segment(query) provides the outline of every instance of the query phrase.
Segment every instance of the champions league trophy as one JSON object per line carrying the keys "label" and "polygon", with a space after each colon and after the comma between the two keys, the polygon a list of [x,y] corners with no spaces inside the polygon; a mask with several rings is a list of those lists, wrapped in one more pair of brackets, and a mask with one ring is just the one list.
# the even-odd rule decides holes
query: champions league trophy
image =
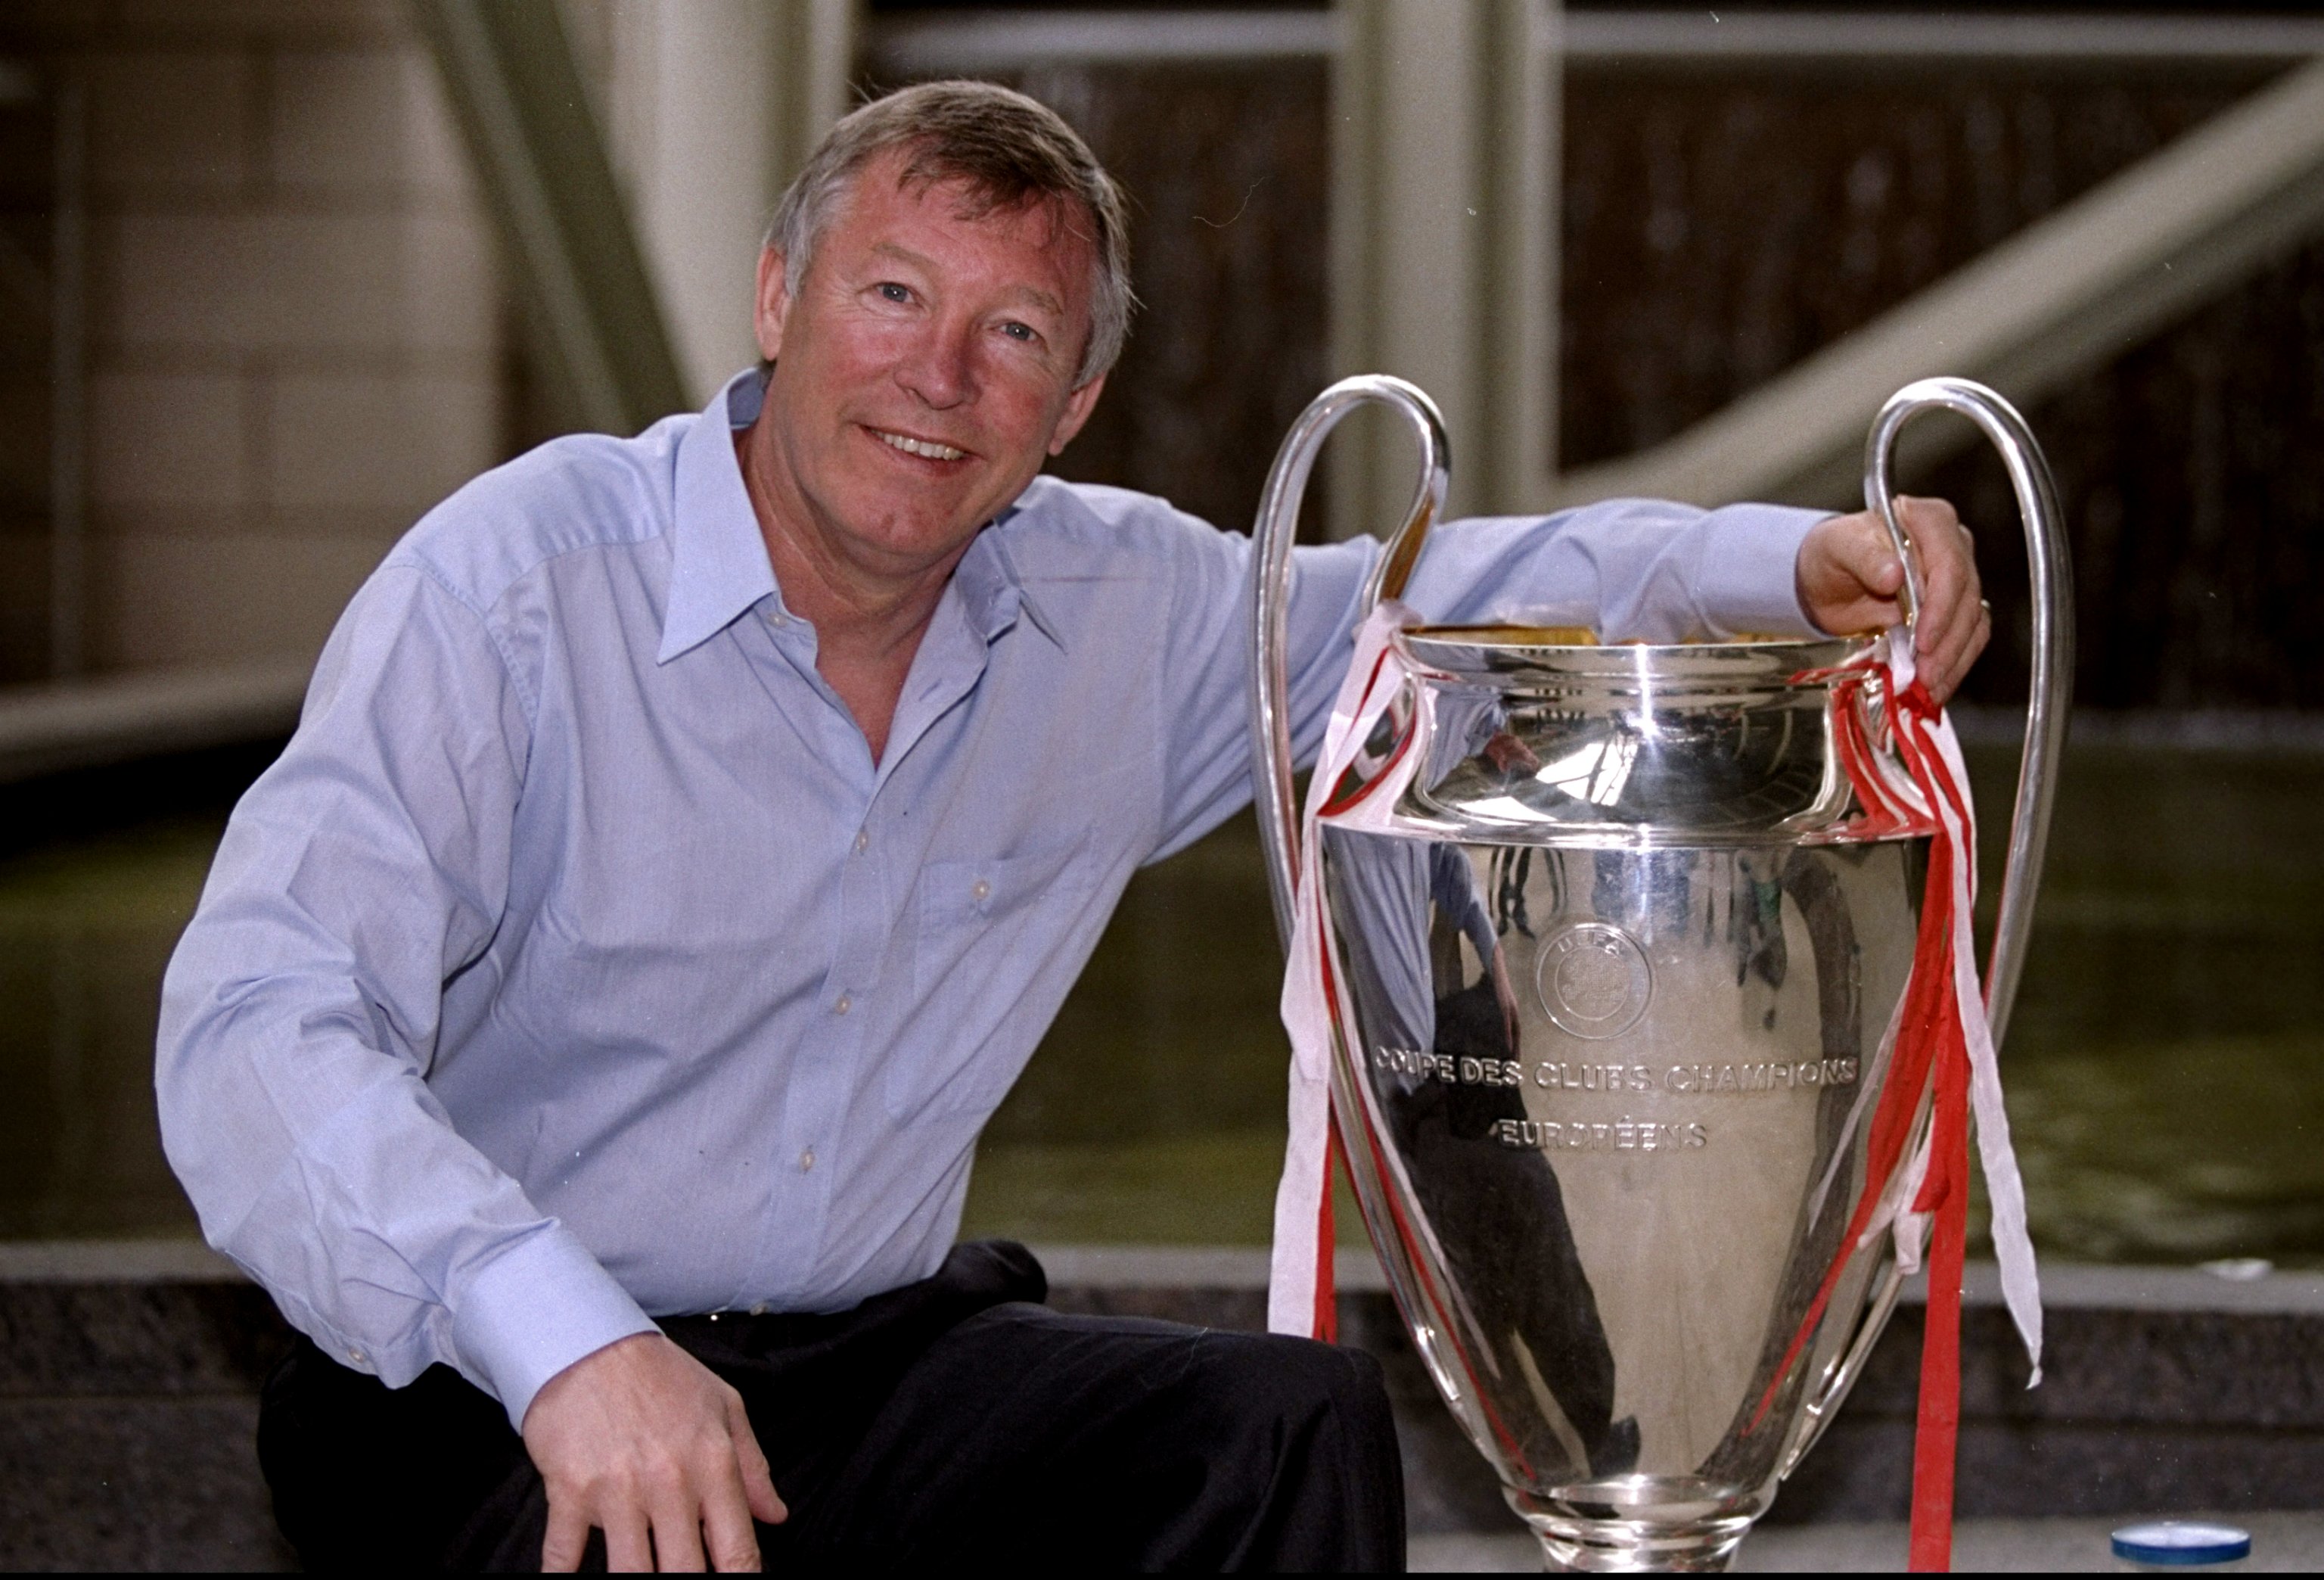
{"label": "champions league trophy", "polygon": [[[1722,1568],[1848,1393],[1935,1224],[1932,1288],[1956,1289],[1972,1100],[2006,1288],[2030,1349],[2039,1350],[2039,1300],[1967,941],[1975,845],[1950,728],[1911,681],[1908,637],[1604,645],[1570,612],[1533,625],[1428,627],[1396,602],[1443,505],[1448,446],[1434,403],[1408,383],[1379,375],[1345,380],[1317,398],[1285,439],[1262,500],[1254,559],[1252,735],[1274,900],[1293,954],[1285,1008],[1294,1033],[1293,1141],[1278,1215],[1273,1326],[1329,1334],[1328,1150],[1339,1150],[1420,1360],[1556,1569]],[[1352,669],[1303,816],[1295,803],[1286,706],[1286,611],[1294,525],[1316,450],[1342,415],[1369,402],[1399,411],[1419,438],[1422,477],[1410,519],[1379,562]],[[1972,419],[2005,454],[2025,522],[2034,601],[2034,686],[1987,1000],[1993,1040],[2006,1019],[2027,938],[2067,711],[2070,647],[2063,544],[2045,465],[2015,411],[1981,386],[1945,378],[1909,385],[1882,410],[1868,447],[1867,494],[1904,553],[1888,476],[1896,430],[1914,412],[1941,405]],[[1952,1409],[1946,1407],[1940,1465],[1921,1465],[1915,1508],[1949,1544]],[[1938,1294],[1923,1375],[1957,1387],[1958,1302]],[[1922,593],[1908,556],[1907,611]]]}

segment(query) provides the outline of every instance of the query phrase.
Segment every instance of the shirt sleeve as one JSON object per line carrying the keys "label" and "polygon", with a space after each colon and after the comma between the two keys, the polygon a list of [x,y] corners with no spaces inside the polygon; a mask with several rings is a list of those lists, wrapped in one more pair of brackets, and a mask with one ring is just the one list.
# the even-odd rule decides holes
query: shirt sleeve
{"label": "shirt sleeve", "polygon": [[530,735],[524,704],[481,616],[422,568],[390,562],[356,596],[321,656],[296,736],[235,809],[198,909],[165,975],[155,1076],[164,1148],[211,1242],[272,1294],[287,1318],[336,1359],[399,1387],[441,1361],[497,1397],[515,1426],[549,1378],[595,1350],[654,1325],[573,1234],[531,1205],[518,1184],[457,1134],[424,1079],[434,1054],[444,982],[483,955],[505,905],[512,823]]}
{"label": "shirt sleeve", "polygon": [[1469,938],[1481,962],[1490,962],[1500,940],[1465,853],[1460,846],[1447,844],[1430,846],[1430,899],[1440,913],[1450,919]]}
{"label": "shirt sleeve", "polygon": [[[1801,541],[1825,512],[1749,504],[1709,510],[1655,500],[1621,499],[1537,517],[1474,518],[1447,522],[1429,535],[1405,599],[1431,622],[1468,624],[1501,621],[1593,627],[1606,642],[1812,636],[1818,633],[1797,600],[1795,563]],[[1188,539],[1164,635],[1166,697],[1163,838],[1153,860],[1185,847],[1251,799],[1245,696],[1250,658],[1245,604],[1252,541],[1237,533]],[[1359,612],[1355,605],[1381,544],[1364,539],[1294,550],[1287,662],[1295,761],[1303,769],[1312,763],[1342,677]]]}

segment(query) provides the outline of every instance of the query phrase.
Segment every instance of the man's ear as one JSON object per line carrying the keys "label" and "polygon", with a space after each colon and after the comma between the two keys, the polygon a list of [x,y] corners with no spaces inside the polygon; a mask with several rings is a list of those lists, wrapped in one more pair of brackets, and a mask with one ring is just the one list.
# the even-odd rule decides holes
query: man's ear
{"label": "man's ear", "polygon": [[1086,422],[1105,384],[1107,375],[1101,374],[1070,393],[1052,433],[1047,448],[1047,454],[1053,457],[1060,455]]}
{"label": "man's ear", "polygon": [[780,251],[770,245],[761,250],[757,270],[754,318],[754,332],[760,353],[768,362],[778,360],[790,303],[786,277],[786,258]]}

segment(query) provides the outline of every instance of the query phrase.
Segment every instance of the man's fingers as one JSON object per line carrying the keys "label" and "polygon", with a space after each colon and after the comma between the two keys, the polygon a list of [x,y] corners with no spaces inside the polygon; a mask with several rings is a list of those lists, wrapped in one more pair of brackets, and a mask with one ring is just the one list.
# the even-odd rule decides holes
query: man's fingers
{"label": "man's fingers", "polygon": [[1904,579],[1904,568],[1878,517],[1867,513],[1862,528],[1847,538],[1848,566],[1864,588],[1884,601],[1893,599],[1902,588]]}
{"label": "man's fingers", "polygon": [[1916,659],[1923,681],[1934,700],[1942,705],[1957,683],[1964,665],[1964,654],[1974,630],[1976,613],[1973,607],[1967,614],[1949,607],[1924,613],[1916,629]]}
{"label": "man's fingers", "polygon": [[644,1512],[633,1506],[604,1511],[608,1570],[617,1572],[651,1572],[654,1567],[654,1557]]}
{"label": "man's fingers", "polygon": [[583,1557],[591,1524],[572,1501],[551,1496],[541,1557],[542,1572],[576,1572]]}
{"label": "man's fingers", "polygon": [[691,1489],[681,1486],[672,1494],[657,1500],[650,1512],[654,1567],[663,1572],[702,1572],[706,1566],[701,1526],[708,1501],[690,1495]]}
{"label": "man's fingers", "polygon": [[726,1444],[721,1446],[706,1479],[707,1483],[700,1510],[702,1526],[711,1564],[721,1572],[754,1571],[763,1566],[752,1520],[762,1500],[757,1494],[761,1490],[780,1518],[780,1501],[775,1500],[765,1458],[759,1448],[740,1396],[730,1388],[725,1394]]}
{"label": "man's fingers", "polygon": [[1958,687],[1983,645],[1984,633],[1990,628],[1981,607],[1971,596],[1952,611],[1935,657],[1947,693]]}
{"label": "man's fingers", "polygon": [[1847,520],[1847,530],[1836,535],[1831,545],[1832,559],[1841,581],[1831,591],[1858,616],[1853,623],[1858,629],[1876,629],[1893,623],[1898,616],[1892,604],[1904,585],[1904,569],[1878,518],[1870,513],[1862,513]]}
{"label": "man's fingers", "polygon": [[1956,612],[1943,645],[1942,659],[1949,688],[1958,685],[1974,659],[1982,641],[1981,633],[1988,627],[1982,606],[1974,597],[1976,587],[1971,585]]}
{"label": "man's fingers", "polygon": [[1880,630],[1895,624],[1900,616],[1896,600],[1904,575],[1877,514],[1867,512],[1828,518],[1812,528],[1802,546],[1796,574],[1801,605],[1817,629],[1835,634],[1853,634]]}
{"label": "man's fingers", "polygon": [[1899,505],[1921,567],[1924,608],[1932,618],[1923,622],[1917,646],[1923,653],[1935,653],[1943,637],[1952,633],[1958,620],[1964,631],[1971,618],[1978,584],[1969,543],[1950,507],[1939,501],[1899,501]]}
{"label": "man's fingers", "polygon": [[1990,611],[1980,602],[1962,614],[1945,634],[1941,649],[1922,664],[1924,681],[1933,700],[1941,705],[1947,702],[1989,642],[1991,628]]}
{"label": "man's fingers", "polygon": [[[787,1509],[773,1485],[769,1464],[758,1443],[741,1399],[738,1393],[728,1401],[727,1415],[743,1495],[750,1515],[767,1524],[780,1524],[788,1517]],[[755,1539],[752,1549],[755,1562]]]}
{"label": "man's fingers", "polygon": [[730,1476],[702,1505],[701,1523],[711,1564],[719,1572],[758,1571],[763,1564],[741,1481]]}
{"label": "man's fingers", "polygon": [[1965,624],[1965,636],[1958,650],[1951,657],[1945,681],[1945,696],[1950,697],[1988,643],[1991,631],[1990,610],[1981,604],[1971,618]]}

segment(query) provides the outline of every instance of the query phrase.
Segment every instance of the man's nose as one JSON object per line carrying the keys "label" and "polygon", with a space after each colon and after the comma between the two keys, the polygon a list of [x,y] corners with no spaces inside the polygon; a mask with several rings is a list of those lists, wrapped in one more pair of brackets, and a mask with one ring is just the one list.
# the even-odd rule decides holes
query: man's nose
{"label": "man's nose", "polygon": [[933,409],[947,409],[963,403],[973,394],[973,337],[968,326],[940,323],[931,324],[926,333],[918,337],[896,370],[897,383]]}

